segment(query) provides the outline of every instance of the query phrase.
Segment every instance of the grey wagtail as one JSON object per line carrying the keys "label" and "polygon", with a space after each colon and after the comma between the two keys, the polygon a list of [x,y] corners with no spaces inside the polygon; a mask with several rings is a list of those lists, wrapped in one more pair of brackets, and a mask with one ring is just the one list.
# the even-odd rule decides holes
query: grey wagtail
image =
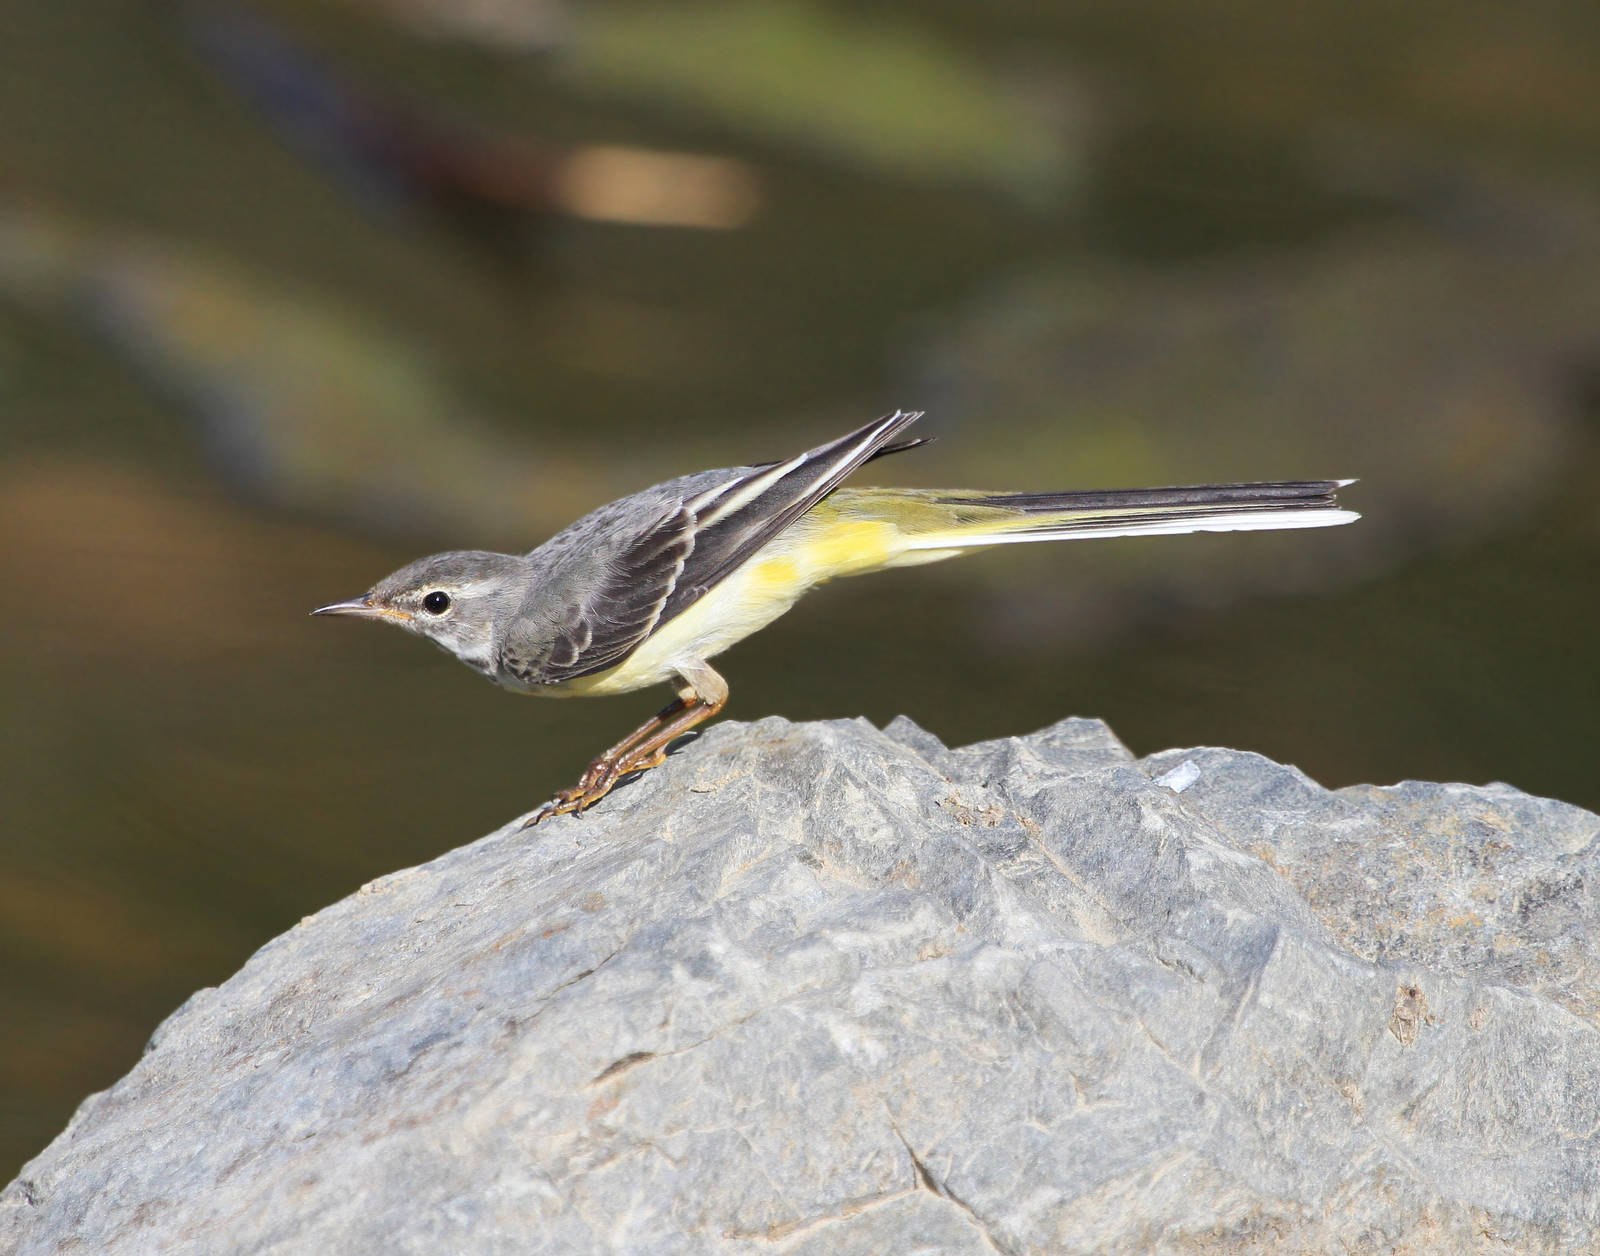
{"label": "grey wagtail", "polygon": [[429,639],[509,690],[558,697],[624,693],[666,681],[676,685],[677,700],[592,762],[575,786],[561,791],[525,822],[585,810],[606,795],[624,776],[659,765],[673,740],[722,709],[730,689],[708,660],[786,613],[806,591],[832,578],[949,559],[974,548],[1021,542],[1215,531],[1316,527],[1349,523],[1360,516],[1336,506],[1336,490],[1353,481],[1329,480],[1053,493],[993,493],[964,490],[839,488],[843,480],[866,461],[926,443],[900,437],[922,414],[896,411],[841,438],[781,462],[707,471],[674,479],[599,508],[526,555],[461,550],[424,557],[391,574],[362,596],[313,611],[385,620]]}

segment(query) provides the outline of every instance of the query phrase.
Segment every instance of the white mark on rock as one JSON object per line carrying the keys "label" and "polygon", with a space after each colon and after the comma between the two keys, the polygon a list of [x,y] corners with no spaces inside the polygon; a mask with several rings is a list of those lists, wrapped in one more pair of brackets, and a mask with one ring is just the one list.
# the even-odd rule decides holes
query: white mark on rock
{"label": "white mark on rock", "polygon": [[1175,793],[1181,793],[1195,783],[1201,776],[1201,769],[1191,760],[1186,759],[1176,767],[1155,778],[1154,784],[1170,789]]}

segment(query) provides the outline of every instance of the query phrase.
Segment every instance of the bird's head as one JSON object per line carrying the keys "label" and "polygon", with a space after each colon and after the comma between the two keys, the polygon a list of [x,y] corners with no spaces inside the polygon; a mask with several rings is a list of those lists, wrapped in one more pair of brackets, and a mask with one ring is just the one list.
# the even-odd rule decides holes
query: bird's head
{"label": "bird's head", "polygon": [[437,554],[415,561],[389,575],[362,596],[317,608],[312,614],[339,614],[388,621],[430,640],[468,664],[489,673],[492,669],[497,625],[514,613],[523,599],[524,560],[514,556],[480,551],[462,551]]}

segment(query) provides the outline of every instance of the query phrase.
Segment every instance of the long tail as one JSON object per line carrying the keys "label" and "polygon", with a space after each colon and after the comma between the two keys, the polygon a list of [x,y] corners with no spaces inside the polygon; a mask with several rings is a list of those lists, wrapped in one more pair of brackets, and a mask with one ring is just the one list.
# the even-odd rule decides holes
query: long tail
{"label": "long tail", "polygon": [[936,548],[959,540],[962,546],[1049,540],[1241,530],[1332,526],[1353,522],[1360,515],[1337,506],[1336,491],[1354,481],[1325,480],[1041,494],[939,494],[933,501],[951,510],[954,534],[914,539],[907,548]]}
{"label": "long tail", "polygon": [[[1122,490],[1045,493],[988,493],[972,491],[858,488],[839,489],[814,511],[822,529],[843,528],[860,538],[864,545],[859,562],[841,562],[836,574],[935,561],[971,548],[1013,543],[1219,531],[1284,529],[1334,526],[1352,522],[1361,516],[1337,505],[1336,494],[1352,480],[1322,480]],[[868,529],[876,534],[876,544],[866,545]]]}

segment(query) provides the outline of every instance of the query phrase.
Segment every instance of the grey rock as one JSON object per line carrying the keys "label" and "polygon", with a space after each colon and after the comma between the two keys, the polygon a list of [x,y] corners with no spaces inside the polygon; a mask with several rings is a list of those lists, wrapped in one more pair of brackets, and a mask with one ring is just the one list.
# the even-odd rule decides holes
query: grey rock
{"label": "grey rock", "polygon": [[726,724],[586,817],[497,833],[419,868],[384,877],[269,943],[223,986],[199,993],[167,1020],[129,1076],[83,1105],[65,1132],[0,1196],[0,1250],[9,1253],[906,1253],[1576,1251],[1600,1244],[1599,818],[1507,787],[1416,784],[1326,791],[1293,769],[1235,750],[1177,750],[1137,761],[1102,724],[1074,719],[1033,736],[950,750],[910,722],[799,724]]}

